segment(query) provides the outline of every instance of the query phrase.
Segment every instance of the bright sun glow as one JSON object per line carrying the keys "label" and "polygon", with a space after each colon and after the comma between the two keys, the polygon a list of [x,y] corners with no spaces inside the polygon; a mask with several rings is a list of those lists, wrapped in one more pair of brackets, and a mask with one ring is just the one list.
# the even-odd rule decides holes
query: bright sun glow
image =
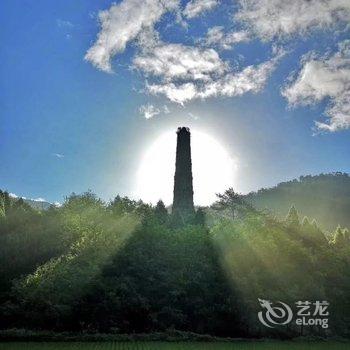
{"label": "bright sun glow", "polygon": [[[193,175],[194,197],[194,201],[196,205],[207,205],[215,201],[215,193],[221,192],[228,188],[233,186],[236,164],[225,149],[213,138],[205,133],[191,130],[192,169]],[[143,201],[155,203],[161,198],[168,206],[172,201],[175,166],[176,136],[176,132],[168,132],[159,137],[146,151],[139,168],[137,175],[137,186],[136,193]]]}

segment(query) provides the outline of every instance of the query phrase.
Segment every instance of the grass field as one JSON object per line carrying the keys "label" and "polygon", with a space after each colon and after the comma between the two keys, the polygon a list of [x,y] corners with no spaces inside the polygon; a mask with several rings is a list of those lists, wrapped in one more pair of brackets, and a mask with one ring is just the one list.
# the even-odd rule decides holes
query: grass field
{"label": "grass field", "polygon": [[0,350],[295,350],[346,350],[350,349],[350,343],[322,342],[265,342],[236,342],[232,343],[226,342],[207,343],[197,342],[185,342],[181,343],[161,342],[104,342],[84,343],[80,342],[68,343],[51,343],[20,342],[16,343],[0,343]]}

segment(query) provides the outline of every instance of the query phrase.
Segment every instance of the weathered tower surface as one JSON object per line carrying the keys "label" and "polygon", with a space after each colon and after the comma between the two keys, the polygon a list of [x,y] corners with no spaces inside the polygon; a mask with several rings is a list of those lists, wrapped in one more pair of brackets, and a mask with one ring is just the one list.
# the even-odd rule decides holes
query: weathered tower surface
{"label": "weathered tower surface", "polygon": [[193,194],[193,184],[192,171],[190,135],[189,127],[179,127],[177,131],[176,165],[174,183],[174,192],[172,212],[174,216],[178,217],[184,221],[194,213]]}

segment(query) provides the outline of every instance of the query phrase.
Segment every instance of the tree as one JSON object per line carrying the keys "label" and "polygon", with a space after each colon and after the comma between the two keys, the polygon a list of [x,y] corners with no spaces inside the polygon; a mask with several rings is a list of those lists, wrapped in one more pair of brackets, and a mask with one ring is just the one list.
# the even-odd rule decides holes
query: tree
{"label": "tree", "polygon": [[285,221],[287,225],[288,226],[294,228],[298,228],[300,225],[298,213],[294,205],[292,205],[286,217]]}
{"label": "tree", "polygon": [[168,220],[169,217],[168,212],[163,201],[161,200],[159,200],[156,205],[155,209],[154,210],[156,217],[159,221],[160,223],[165,224]]}
{"label": "tree", "polygon": [[346,246],[346,245],[350,243],[350,240],[349,233],[348,229],[342,229],[339,225],[333,234],[333,239],[332,243],[336,246],[341,248]]}
{"label": "tree", "polygon": [[301,223],[303,229],[305,230],[309,230],[311,226],[310,222],[307,216],[305,216],[302,221],[302,225]]}
{"label": "tree", "polygon": [[[332,317],[338,326],[324,334],[349,336],[350,307],[348,297],[350,293],[350,238],[348,230],[341,226],[335,231],[331,246],[316,222],[306,218],[299,224],[298,211],[292,206],[286,219],[294,229],[253,208],[230,188],[218,200],[218,208],[233,210],[234,220],[209,216],[211,212],[199,207],[190,222],[174,226],[162,200],[154,206],[124,197],[107,204],[90,192],[79,195],[72,194],[61,207],[41,211],[29,210],[24,202],[8,196],[6,216],[0,219],[0,329],[16,328],[67,331],[130,333],[162,332],[170,329],[227,337],[268,337],[273,336],[294,337],[301,330],[295,325],[273,332],[256,322],[256,315],[261,309],[257,299],[264,295],[272,300],[282,300],[291,305],[297,300],[327,300],[332,306]],[[320,327],[305,327],[305,335],[320,334]],[[0,192],[0,210],[4,205],[4,192]],[[208,214],[209,228],[203,223]],[[165,225],[162,219],[169,219]]]}
{"label": "tree", "polygon": [[235,218],[237,209],[243,205],[244,203],[241,195],[237,193],[232,189],[234,188],[230,188],[227,190],[222,194],[219,193],[215,195],[218,197],[218,201],[214,203],[213,208],[216,210],[230,210],[233,221]]}
{"label": "tree", "polygon": [[115,215],[120,216],[124,214],[134,212],[136,207],[136,201],[132,200],[127,197],[122,197],[118,194],[114,199],[109,205],[109,208]]}
{"label": "tree", "polygon": [[5,217],[5,211],[3,198],[2,197],[0,192],[0,219]]}
{"label": "tree", "polygon": [[203,226],[205,225],[205,213],[203,208],[198,208],[195,215],[195,220],[194,218],[195,224],[197,224]]}
{"label": "tree", "polygon": [[303,234],[303,238],[304,238],[310,242],[312,242],[315,244],[319,244],[319,243],[328,245],[328,241],[326,237],[320,228],[319,228],[315,219],[313,219],[311,223],[310,223],[309,219],[305,216],[303,220],[302,219],[301,227],[300,227]]}
{"label": "tree", "polygon": [[6,192],[3,192],[3,205],[5,213],[5,215],[7,214],[10,209],[11,205],[11,199],[8,192],[4,191]]}

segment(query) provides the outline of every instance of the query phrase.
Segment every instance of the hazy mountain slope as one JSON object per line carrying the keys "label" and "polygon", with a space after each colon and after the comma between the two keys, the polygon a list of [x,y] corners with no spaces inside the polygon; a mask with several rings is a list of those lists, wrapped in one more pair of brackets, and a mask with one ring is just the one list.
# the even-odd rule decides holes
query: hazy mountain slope
{"label": "hazy mountain slope", "polygon": [[48,202],[44,201],[28,199],[24,199],[24,202],[31,206],[33,208],[39,210],[45,210],[49,209],[52,204]]}
{"label": "hazy mountain slope", "polygon": [[23,197],[20,197],[6,191],[2,191],[0,188],[0,210],[2,206],[11,206],[13,205],[21,199],[23,202],[27,204],[31,207],[37,210],[45,210],[49,209],[52,204],[44,200],[38,199],[31,199]]}
{"label": "hazy mountain slope", "polygon": [[270,210],[280,218],[285,217],[291,205],[294,204],[300,214],[301,220],[305,215],[311,218],[315,218],[321,227],[328,230],[332,230],[339,224],[346,227],[350,227],[350,175],[343,173],[335,173],[331,174],[323,174],[315,176],[302,176],[297,180],[281,183],[275,187],[267,189],[262,189],[257,192],[250,193],[245,198],[259,209],[266,209]]}

